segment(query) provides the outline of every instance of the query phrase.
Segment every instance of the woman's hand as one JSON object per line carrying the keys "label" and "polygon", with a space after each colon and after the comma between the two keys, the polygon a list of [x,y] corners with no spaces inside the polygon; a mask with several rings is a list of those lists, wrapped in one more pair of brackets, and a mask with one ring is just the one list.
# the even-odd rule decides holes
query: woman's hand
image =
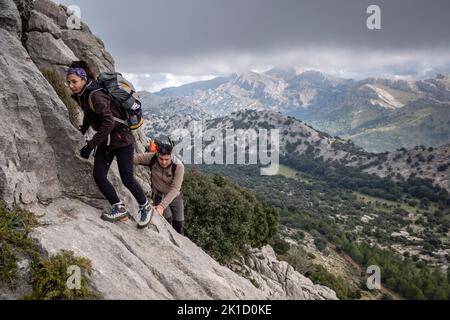
{"label": "woman's hand", "polygon": [[89,159],[91,152],[92,154],[93,149],[88,143],[87,145],[83,147],[80,151],[80,156],[85,159]]}
{"label": "woman's hand", "polygon": [[87,131],[87,129],[82,126],[84,125],[80,125],[79,127],[79,131],[83,134],[81,135],[85,135]]}

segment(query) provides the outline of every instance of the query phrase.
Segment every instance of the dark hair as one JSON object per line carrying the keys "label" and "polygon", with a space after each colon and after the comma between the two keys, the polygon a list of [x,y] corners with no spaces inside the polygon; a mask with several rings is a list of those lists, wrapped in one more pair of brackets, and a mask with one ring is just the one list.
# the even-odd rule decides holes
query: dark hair
{"label": "dark hair", "polygon": [[69,68],[81,68],[85,70],[87,75],[90,79],[95,79],[95,75],[92,71],[92,70],[89,66],[85,61],[73,61],[69,66]]}
{"label": "dark hair", "polygon": [[173,150],[173,148],[174,147],[165,145],[159,148],[158,149],[158,154],[162,156],[169,155],[171,155]]}
{"label": "dark hair", "polygon": [[161,155],[171,155],[175,144],[170,138],[166,136],[162,136],[161,138],[157,139],[155,139],[155,142],[157,146],[158,154]]}

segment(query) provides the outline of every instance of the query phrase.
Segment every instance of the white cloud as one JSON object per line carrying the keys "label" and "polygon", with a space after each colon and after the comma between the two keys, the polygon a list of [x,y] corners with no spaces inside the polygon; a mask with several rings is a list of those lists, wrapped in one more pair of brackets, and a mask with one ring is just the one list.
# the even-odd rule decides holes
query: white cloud
{"label": "white cloud", "polygon": [[[371,50],[364,48],[353,50],[334,48],[306,48],[253,53],[243,52],[225,52],[215,55],[210,55],[199,58],[186,57],[178,61],[171,60],[167,61],[163,60],[153,61],[151,65],[144,63],[149,60],[141,55],[142,63],[135,59],[133,65],[124,66],[118,61],[124,70],[129,70],[124,74],[141,90],[155,92],[167,87],[174,87],[193,82],[212,79],[217,76],[223,76],[248,71],[263,72],[274,66],[285,67],[294,67],[300,70],[316,70],[343,78],[351,78],[357,80],[368,77],[380,77],[402,79],[417,79],[434,77],[436,73],[450,73],[450,54],[436,50],[432,52],[425,50],[420,50],[403,52],[399,51],[391,52]],[[157,72],[164,69],[168,72]]]}
{"label": "white cloud", "polygon": [[[82,18],[104,42],[108,51],[114,56],[117,69],[125,73],[142,74],[137,81],[142,83],[142,87],[153,91],[168,85],[177,85],[193,80],[188,77],[204,78],[208,75],[227,75],[234,72],[263,71],[269,66],[291,67],[296,66],[302,69],[312,69],[343,76],[355,78],[390,75],[394,77],[427,77],[437,72],[447,73],[450,69],[450,43],[448,39],[450,2],[446,0],[427,1],[413,0],[383,1],[382,29],[375,32],[367,30],[365,20],[369,0],[332,1],[299,0],[282,2],[274,0],[248,0],[237,6],[230,1],[180,0],[125,1],[53,0],[68,5],[78,5],[82,10]],[[123,11],[135,17],[127,21],[127,28],[114,22],[123,18]]]}
{"label": "white cloud", "polygon": [[147,73],[142,74],[136,73],[123,73],[123,76],[132,83],[138,91],[142,91],[155,92],[159,91],[164,88],[181,86],[182,85],[189,83],[200,81],[213,79],[216,75],[201,75],[199,76],[181,75],[166,73],[149,74]]}
{"label": "white cloud", "polygon": [[235,72],[239,73],[253,70],[257,72],[268,70],[271,66],[288,67],[295,67],[305,70],[317,70],[338,76],[358,79],[372,76],[376,77],[387,76],[394,77],[409,76],[415,78],[425,77],[437,72],[450,73],[450,53],[445,50],[424,50],[396,51],[374,50],[367,48],[350,49],[305,47],[295,49],[281,48],[263,52],[248,52],[236,51],[222,52],[215,54],[206,54],[200,57],[193,57],[189,56],[176,58],[152,58],[144,53],[140,53],[126,61],[116,60],[118,69],[128,73],[159,75],[164,76],[159,83],[154,83],[155,88],[169,85],[178,85],[198,79],[207,79],[209,75],[228,75]]}

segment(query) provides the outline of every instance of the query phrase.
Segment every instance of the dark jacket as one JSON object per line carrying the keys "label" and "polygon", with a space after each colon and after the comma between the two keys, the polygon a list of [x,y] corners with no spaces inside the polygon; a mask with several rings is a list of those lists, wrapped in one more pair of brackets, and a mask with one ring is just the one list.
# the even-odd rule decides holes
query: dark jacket
{"label": "dark jacket", "polygon": [[[119,106],[117,106],[109,95],[105,91],[101,90],[94,92],[92,91],[102,89],[94,80],[90,80],[79,94],[73,94],[72,97],[80,106],[84,113],[83,123],[80,130],[84,133],[91,127],[97,132],[94,136],[87,144],[93,148],[97,147],[106,148],[109,150],[113,150],[127,146],[135,142],[133,134],[128,127],[118,122],[114,121],[114,117],[121,119],[126,119],[126,116]],[[94,111],[89,107],[88,96],[92,93],[91,99]],[[108,136],[110,136],[109,146],[107,146]]]}

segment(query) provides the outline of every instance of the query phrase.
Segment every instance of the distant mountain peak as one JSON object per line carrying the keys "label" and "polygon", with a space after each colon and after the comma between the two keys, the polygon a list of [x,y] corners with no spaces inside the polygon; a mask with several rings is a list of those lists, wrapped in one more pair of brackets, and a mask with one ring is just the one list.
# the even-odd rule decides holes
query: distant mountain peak
{"label": "distant mountain peak", "polygon": [[274,77],[280,78],[286,80],[284,81],[288,81],[296,76],[303,71],[301,70],[297,70],[296,68],[292,67],[275,67],[263,73],[265,74]]}
{"label": "distant mountain peak", "polygon": [[319,83],[325,83],[334,84],[332,85],[338,84],[347,80],[333,76],[316,70],[307,70],[300,73],[296,76],[296,80],[303,80],[308,81],[312,83],[318,84]]}

